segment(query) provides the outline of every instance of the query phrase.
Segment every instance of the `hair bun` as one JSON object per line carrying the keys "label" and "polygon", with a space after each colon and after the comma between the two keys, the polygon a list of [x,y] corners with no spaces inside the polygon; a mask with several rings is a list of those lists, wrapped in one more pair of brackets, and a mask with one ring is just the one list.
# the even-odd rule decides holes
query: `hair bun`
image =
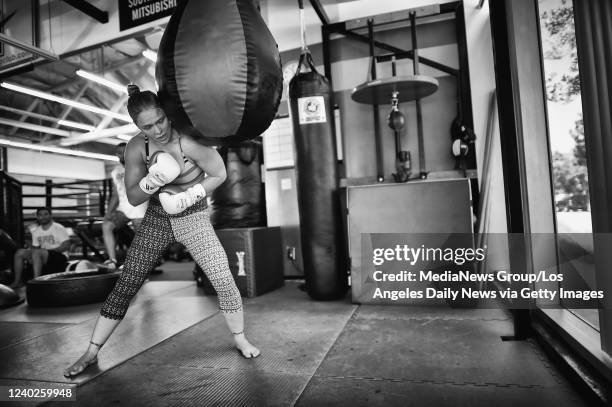
{"label": "hair bun", "polygon": [[128,94],[130,97],[136,94],[140,93],[140,89],[137,85],[133,84],[128,84],[127,86],[127,90]]}

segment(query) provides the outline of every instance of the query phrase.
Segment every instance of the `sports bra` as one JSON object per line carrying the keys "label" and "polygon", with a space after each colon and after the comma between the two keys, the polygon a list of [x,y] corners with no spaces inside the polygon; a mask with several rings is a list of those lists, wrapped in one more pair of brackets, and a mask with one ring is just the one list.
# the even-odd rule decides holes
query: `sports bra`
{"label": "sports bra", "polygon": [[[184,154],[180,141],[180,134],[179,137],[179,148],[184,164],[183,168],[178,177],[168,184],[180,187],[185,189],[189,186],[202,181],[205,177],[205,172]],[[145,133],[144,137],[145,141],[146,167],[149,168],[150,157],[149,156],[149,142],[148,137]]]}

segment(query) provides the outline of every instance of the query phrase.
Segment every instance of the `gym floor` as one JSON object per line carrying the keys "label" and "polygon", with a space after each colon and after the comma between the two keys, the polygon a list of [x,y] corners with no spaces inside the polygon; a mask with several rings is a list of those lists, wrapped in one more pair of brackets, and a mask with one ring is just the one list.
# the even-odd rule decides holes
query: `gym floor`
{"label": "gym floor", "polygon": [[[0,386],[42,386],[50,384],[77,384],[75,406],[432,406],[588,406],[533,341],[502,341],[501,336],[512,335],[512,321],[504,311],[390,306],[355,305],[346,300],[331,302],[314,302],[298,288],[299,282],[287,281],[283,288],[245,301],[248,337],[262,350],[262,356],[247,361],[235,350],[214,296],[205,296],[192,279],[193,263],[167,263],[162,266],[163,274],[151,276],[134,301],[125,319],[101,351],[98,364],[71,381],[63,377],[62,370],[81,355],[89,339],[100,304],[54,309],[35,309],[24,304],[0,311]],[[34,402],[23,402],[18,405],[38,405]],[[61,402],[53,401],[43,405],[53,406]]]}

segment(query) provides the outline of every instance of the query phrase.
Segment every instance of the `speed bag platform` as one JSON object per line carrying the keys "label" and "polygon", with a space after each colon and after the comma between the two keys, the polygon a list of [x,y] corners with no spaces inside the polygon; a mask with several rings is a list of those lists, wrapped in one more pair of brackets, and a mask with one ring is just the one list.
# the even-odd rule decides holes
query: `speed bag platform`
{"label": "speed bag platform", "polygon": [[[283,254],[280,227],[254,227],[245,228],[217,229],[216,233],[227,255],[230,269],[242,297],[255,297],[284,286],[283,269]],[[202,286],[206,294],[216,295],[216,291],[200,267],[196,265],[194,275],[198,286]]]}

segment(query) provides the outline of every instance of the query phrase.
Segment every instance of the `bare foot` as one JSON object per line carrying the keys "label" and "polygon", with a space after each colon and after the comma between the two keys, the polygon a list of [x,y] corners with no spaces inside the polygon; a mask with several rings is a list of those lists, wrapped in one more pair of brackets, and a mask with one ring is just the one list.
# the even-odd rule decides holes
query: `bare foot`
{"label": "bare foot", "polygon": [[234,338],[235,343],[238,350],[242,355],[244,357],[248,359],[257,357],[260,355],[260,351],[247,340],[243,333],[239,335],[235,335]]}
{"label": "bare foot", "polygon": [[97,354],[93,354],[88,351],[83,355],[72,365],[66,369],[63,373],[65,377],[70,378],[76,376],[84,371],[88,367],[93,364],[97,363]]}

